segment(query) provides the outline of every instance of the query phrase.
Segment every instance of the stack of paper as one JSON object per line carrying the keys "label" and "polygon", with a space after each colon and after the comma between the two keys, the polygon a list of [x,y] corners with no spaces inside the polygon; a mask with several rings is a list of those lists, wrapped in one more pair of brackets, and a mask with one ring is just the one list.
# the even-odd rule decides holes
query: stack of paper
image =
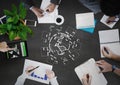
{"label": "stack of paper", "polygon": [[88,74],[92,76],[91,85],[107,85],[107,81],[103,74],[104,73],[99,73],[100,69],[99,68],[96,64],[94,59],[92,58],[90,59],[84,63],[80,65],[75,68],[75,71],[77,75],[81,81],[82,82],[83,75]]}
{"label": "stack of paper", "polygon": [[114,25],[118,22],[119,18],[116,18],[114,22],[113,20],[113,23],[109,24],[106,23],[106,20],[110,17],[105,15],[104,15],[100,21],[107,26],[111,28],[113,28]]}
{"label": "stack of paper", "polygon": [[42,63],[35,61],[26,59],[25,62],[23,71],[23,75],[25,73],[27,72],[25,72],[27,68],[31,66],[36,67],[38,68],[34,69],[30,75],[26,76],[27,78],[33,80],[47,84],[49,84],[49,80],[46,75],[46,71],[47,69],[52,70],[52,66],[47,64]]}
{"label": "stack of paper", "polygon": [[87,32],[93,33],[94,32],[95,24],[94,13],[90,12],[91,13],[84,13],[76,14],[76,28],[79,29],[80,29]]}
{"label": "stack of paper", "polygon": [[55,19],[58,14],[58,6],[56,6],[56,7],[52,13],[47,13],[46,10],[47,6],[50,4],[50,0],[42,0],[41,7],[40,8],[45,11],[44,12],[43,14],[44,16],[40,18],[38,16],[38,23],[55,23]]}
{"label": "stack of paper", "polygon": [[[100,45],[100,52],[101,50],[105,45],[107,47],[116,54],[120,55],[120,45],[119,34],[119,30],[118,29],[115,29],[111,30],[107,30],[99,31],[99,35]],[[105,57],[102,55],[102,51],[101,53],[101,57]]]}

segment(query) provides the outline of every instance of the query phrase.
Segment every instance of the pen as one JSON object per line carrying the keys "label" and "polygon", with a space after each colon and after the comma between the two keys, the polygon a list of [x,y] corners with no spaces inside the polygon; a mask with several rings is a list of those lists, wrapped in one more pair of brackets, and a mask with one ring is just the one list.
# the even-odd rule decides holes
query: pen
{"label": "pen", "polygon": [[38,68],[40,66],[38,66],[32,69],[28,70],[28,72],[30,72]]}
{"label": "pen", "polygon": [[114,22],[118,22],[116,21],[107,21],[107,23]]}
{"label": "pen", "polygon": [[88,83],[89,81],[89,74],[86,74],[87,80]]}
{"label": "pen", "polygon": [[105,52],[108,54],[109,54],[108,49],[107,51],[106,47],[104,47]]}

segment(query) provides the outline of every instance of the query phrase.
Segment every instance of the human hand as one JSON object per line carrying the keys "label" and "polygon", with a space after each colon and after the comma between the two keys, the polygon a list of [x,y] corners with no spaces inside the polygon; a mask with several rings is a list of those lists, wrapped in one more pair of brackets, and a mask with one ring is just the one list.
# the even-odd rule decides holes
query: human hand
{"label": "human hand", "polygon": [[46,11],[50,13],[53,12],[56,6],[56,5],[52,3],[48,5],[46,9]]}
{"label": "human hand", "polygon": [[92,76],[88,74],[84,74],[82,80],[83,85],[91,85]]}
{"label": "human hand", "polygon": [[99,72],[101,73],[102,72],[111,72],[112,70],[112,65],[103,60],[98,60],[100,61],[96,61],[97,66],[99,66],[101,68],[103,69]]}
{"label": "human hand", "polygon": [[10,50],[11,50],[13,49],[9,48],[6,42],[1,42],[0,45],[0,51],[2,52],[6,52]]}
{"label": "human hand", "polygon": [[55,73],[54,72],[50,70],[46,70],[46,74],[49,79],[51,79],[55,77]]}
{"label": "human hand", "polygon": [[106,20],[107,25],[108,24],[112,24],[112,23],[117,21],[115,21],[116,17],[114,16],[110,17]]}
{"label": "human hand", "polygon": [[33,66],[28,66],[25,71],[26,74],[29,75],[32,73],[30,72],[34,72],[29,70],[36,68]]}
{"label": "human hand", "polygon": [[43,10],[36,7],[34,7],[30,10],[32,10],[34,14],[38,17],[43,17]]}
{"label": "human hand", "polygon": [[[101,51],[102,51],[103,56],[108,57],[106,58],[112,59],[113,58],[115,54],[107,47],[103,47]],[[106,51],[107,51],[107,52],[106,53]]]}

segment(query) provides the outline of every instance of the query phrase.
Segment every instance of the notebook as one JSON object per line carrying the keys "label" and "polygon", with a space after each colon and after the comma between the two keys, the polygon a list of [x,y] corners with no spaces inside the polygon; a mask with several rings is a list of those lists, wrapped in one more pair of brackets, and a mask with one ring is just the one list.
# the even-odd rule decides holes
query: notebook
{"label": "notebook", "polygon": [[94,18],[94,13],[92,12],[88,13],[83,13],[77,14],[75,15],[76,19],[76,28],[79,29],[80,29],[87,32],[93,33],[95,26],[95,22],[96,22]]}
{"label": "notebook", "polygon": [[29,75],[26,75],[26,78],[29,79],[43,83],[48,84],[49,84],[49,80],[46,75],[46,71],[47,69],[52,70],[52,65],[47,64],[35,61],[27,59],[25,59],[24,67],[23,72],[24,75],[26,68],[30,66],[37,67],[36,69],[32,71]]}
{"label": "notebook", "polygon": [[116,18],[115,20],[116,22],[111,23],[113,24],[107,24],[106,21],[107,20],[109,16],[104,15],[100,21],[101,22],[110,28],[113,28],[116,23],[118,22],[119,18]]}
{"label": "notebook", "polygon": [[[107,47],[116,54],[120,55],[120,45],[119,34],[119,30],[117,29],[114,29],[110,30],[103,30],[98,32],[99,34],[100,48],[100,52],[101,50],[105,45]],[[101,51],[101,57],[104,57],[102,53]]]}
{"label": "notebook", "polygon": [[94,59],[92,58],[89,59],[89,60],[80,65],[75,68],[75,72],[82,83],[82,81],[83,75],[86,74],[90,74],[92,76],[91,85],[107,85],[107,81],[103,74],[104,73],[99,73],[100,69],[99,68],[96,64]]}

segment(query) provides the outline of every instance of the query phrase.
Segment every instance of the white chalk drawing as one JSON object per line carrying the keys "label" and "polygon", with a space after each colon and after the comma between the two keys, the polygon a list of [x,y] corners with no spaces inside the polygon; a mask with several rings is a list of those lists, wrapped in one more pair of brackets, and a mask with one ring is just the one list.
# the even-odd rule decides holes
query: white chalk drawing
{"label": "white chalk drawing", "polygon": [[78,56],[79,58],[80,44],[80,39],[76,37],[76,30],[70,27],[58,27],[52,26],[51,25],[50,30],[49,32],[44,32],[42,38],[42,47],[41,51],[42,50],[41,54],[43,54],[40,56],[47,56],[50,60],[53,63],[57,64],[62,62],[63,64],[67,64],[67,62],[72,61],[74,61]]}

